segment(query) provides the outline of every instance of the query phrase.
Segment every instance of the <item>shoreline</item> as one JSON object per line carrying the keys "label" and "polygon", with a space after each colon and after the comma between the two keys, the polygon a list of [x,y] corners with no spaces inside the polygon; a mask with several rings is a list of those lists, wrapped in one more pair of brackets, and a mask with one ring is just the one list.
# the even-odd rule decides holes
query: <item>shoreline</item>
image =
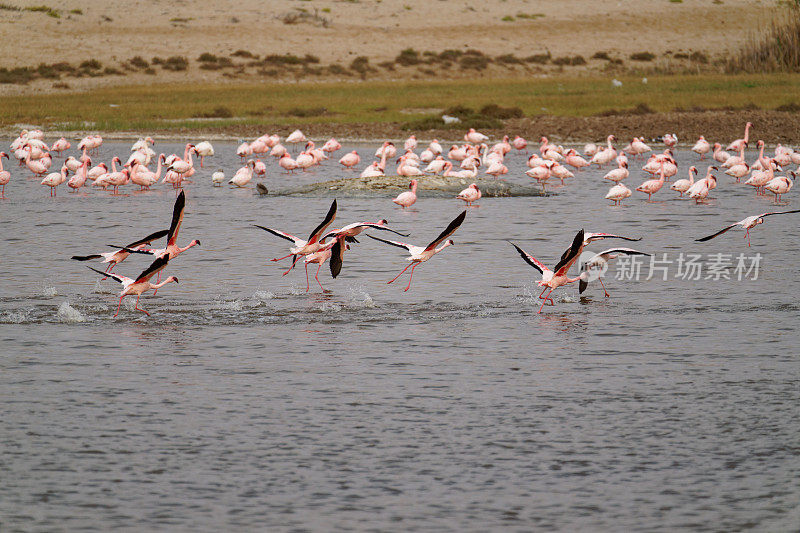
{"label": "shoreline", "polygon": [[[740,138],[746,122],[753,122],[753,139],[763,139],[767,145],[788,144],[800,144],[800,113],[769,110],[658,112],[642,114],[630,113],[605,116],[571,117],[544,115],[528,118],[504,120],[502,128],[479,128],[494,142],[502,139],[503,135],[521,135],[533,146],[544,135],[552,141],[565,144],[578,144],[604,141],[607,135],[614,134],[620,143],[635,137],[642,137],[649,143],[667,133],[677,134],[680,147],[691,147],[701,134],[711,142]],[[48,137],[63,137],[77,140],[89,133],[99,134],[108,140],[125,141],[147,136],[164,141],[180,141],[188,139],[199,139],[221,142],[236,142],[257,137],[266,133],[276,133],[284,137],[294,129],[300,128],[307,137],[316,141],[334,137],[343,142],[356,143],[373,143],[387,140],[400,144],[413,133],[421,143],[434,138],[445,143],[461,143],[467,127],[427,130],[403,130],[400,123],[387,121],[364,123],[304,123],[291,126],[273,123],[212,126],[197,128],[163,128],[146,131],[107,131],[91,129],[77,130],[53,130],[34,124],[17,124],[0,129],[0,136],[12,139],[18,135],[21,129],[42,127]]]}

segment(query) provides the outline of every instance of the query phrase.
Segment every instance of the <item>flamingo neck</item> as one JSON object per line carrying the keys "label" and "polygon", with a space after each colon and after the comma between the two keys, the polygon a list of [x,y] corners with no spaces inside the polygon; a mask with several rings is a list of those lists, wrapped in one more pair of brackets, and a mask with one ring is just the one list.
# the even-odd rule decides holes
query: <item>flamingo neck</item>
{"label": "flamingo neck", "polygon": [[151,284],[151,289],[156,289],[156,290],[173,281],[171,276],[167,278],[167,279],[159,283],[155,284]]}
{"label": "flamingo neck", "polygon": [[438,248],[435,248],[434,251],[434,255],[441,252],[443,250],[449,246],[451,246],[451,243],[449,242],[445,242],[443,245]]}

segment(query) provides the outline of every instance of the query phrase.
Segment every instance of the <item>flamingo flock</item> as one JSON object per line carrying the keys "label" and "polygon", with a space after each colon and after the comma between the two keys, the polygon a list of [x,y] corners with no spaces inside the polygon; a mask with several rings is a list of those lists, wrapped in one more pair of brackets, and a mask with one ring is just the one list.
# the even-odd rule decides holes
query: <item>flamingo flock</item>
{"label": "flamingo flock", "polygon": [[[605,198],[619,207],[636,192],[647,195],[647,204],[664,197],[664,188],[678,193],[676,199],[694,200],[697,205],[709,202],[713,189],[740,186],[754,187],[756,197],[771,193],[779,206],[792,188],[796,172],[784,168],[800,164],[800,153],[779,144],[770,156],[763,141],[758,140],[756,160],[746,159],[753,124],[746,123],[743,136],[725,145],[700,136],[691,148],[700,161],[710,159],[704,176],[698,179],[698,165],[690,165],[684,178],[672,180],[680,172],[674,154],[678,140],[673,133],[649,142],[664,144],[664,150],[651,148],[643,137],[634,137],[620,150],[615,135],[608,135],[603,143],[587,143],[581,151],[556,144],[543,135],[536,145],[519,136],[506,136],[492,145],[488,136],[471,128],[463,137],[464,142],[446,147],[436,138],[424,144],[414,134],[403,142],[384,141],[372,156],[354,150],[335,157],[343,144],[331,137],[320,148],[297,129],[284,138],[269,133],[250,141],[242,141],[235,149],[243,164],[228,179],[223,168],[210,173],[213,187],[227,183],[235,188],[248,188],[253,179],[269,175],[311,172],[328,161],[345,172],[359,173],[360,178],[380,178],[388,175],[409,178],[408,189],[390,200],[402,211],[417,204],[419,187],[431,175],[470,182],[479,178],[501,180],[510,173],[506,158],[525,156],[526,178],[539,185],[544,195],[554,187],[580,186],[591,167],[605,169],[602,178],[612,184]],[[106,270],[91,269],[122,284],[117,314],[124,296],[137,295],[134,309],[148,313],[138,305],[142,294],[178,280],[173,275],[160,283],[161,272],[177,257],[201,242],[195,238],[182,248],[177,241],[186,206],[184,187],[215,151],[210,142],[186,143],[182,155],[157,153],[153,137],[137,139],[125,161],[117,155],[108,161],[97,161],[103,137],[88,134],[76,144],[77,154],[69,155],[73,143],[62,137],[48,145],[41,130],[23,130],[12,142],[8,153],[0,151],[0,199],[6,198],[6,188],[15,176],[24,178],[25,169],[55,196],[63,183],[73,192],[92,190],[109,191],[112,196],[125,196],[120,192],[131,185],[144,193],[159,184],[170,184],[177,193],[170,227],[109,251],[71,257],[79,261],[102,260]],[[324,292],[319,276],[323,264],[329,263],[332,279],[341,273],[346,252],[359,242],[356,237],[368,229],[409,236],[389,228],[386,218],[371,222],[354,222],[330,231],[338,210],[335,199],[326,215],[305,240],[269,226],[255,226],[292,244],[288,254],[273,261],[291,258],[291,264],[283,274],[287,276],[302,259],[310,292],[309,265],[316,264],[315,281]],[[578,276],[568,275],[588,243],[604,238],[636,239],[603,233],[586,233],[581,229],[552,270],[512,242],[523,260],[541,273],[540,313],[546,304],[553,305],[552,291],[578,281],[581,294],[593,279],[590,271],[602,268],[618,256],[650,254],[629,248],[609,248],[581,264]],[[465,209],[425,247],[366,234],[370,239],[408,251],[408,264],[389,284],[411,269],[406,291],[410,290],[415,268],[455,243],[450,237],[467,220]],[[799,210],[771,210],[747,217],[697,241],[706,242],[738,226],[744,229],[750,247],[750,231],[770,216],[795,213]],[[135,279],[113,273],[113,269],[132,255],[150,255],[153,262]],[[485,194],[474,181],[454,197],[473,208]],[[632,190],[624,182],[631,179],[633,162],[642,159],[641,170],[649,177]],[[21,171],[3,165],[3,158],[10,162],[13,156]],[[150,245],[165,235],[168,241],[161,249]],[[387,167],[392,160],[396,163],[393,172]],[[601,279],[605,296],[610,295]],[[64,159],[53,168],[53,160]],[[716,175],[721,169],[728,178]]]}

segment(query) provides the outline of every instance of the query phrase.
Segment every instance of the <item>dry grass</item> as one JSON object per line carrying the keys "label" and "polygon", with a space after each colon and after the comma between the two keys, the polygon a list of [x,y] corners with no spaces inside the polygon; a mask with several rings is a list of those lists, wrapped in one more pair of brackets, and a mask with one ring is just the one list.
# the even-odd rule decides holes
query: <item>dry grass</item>
{"label": "dry grass", "polygon": [[737,54],[727,62],[726,67],[727,72],[800,72],[800,0],[796,0],[778,19],[774,19],[766,33],[759,36],[751,36],[749,40]]}

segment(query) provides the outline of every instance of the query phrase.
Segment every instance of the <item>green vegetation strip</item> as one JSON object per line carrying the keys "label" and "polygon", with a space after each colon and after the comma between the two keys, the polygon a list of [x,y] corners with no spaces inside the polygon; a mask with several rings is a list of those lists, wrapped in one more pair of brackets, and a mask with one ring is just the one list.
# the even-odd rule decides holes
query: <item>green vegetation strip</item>
{"label": "green vegetation strip", "polygon": [[744,75],[651,76],[645,84],[640,77],[620,77],[623,86],[614,86],[609,77],[557,78],[526,80],[457,80],[437,82],[389,82],[207,85],[197,84],[162,84],[95,89],[91,92],[4,97],[0,112],[0,126],[8,127],[16,123],[29,123],[65,129],[96,129],[105,131],[202,129],[237,124],[374,123],[389,122],[422,124],[445,109],[462,106],[477,110],[489,104],[519,108],[526,117],[541,115],[570,116],[601,115],[613,110],[633,110],[644,106],[648,111],[667,112],[675,110],[748,108],[772,109],[797,106],[800,95],[800,74]]}

